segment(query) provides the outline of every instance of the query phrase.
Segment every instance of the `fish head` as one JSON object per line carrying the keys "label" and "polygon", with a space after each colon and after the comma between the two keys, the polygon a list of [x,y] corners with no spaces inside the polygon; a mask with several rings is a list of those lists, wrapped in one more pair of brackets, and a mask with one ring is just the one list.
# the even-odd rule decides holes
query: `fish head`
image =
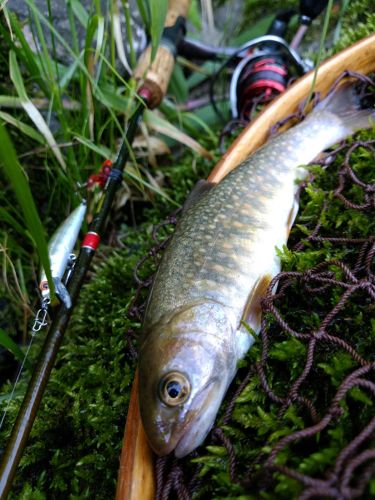
{"label": "fish head", "polygon": [[173,316],[162,319],[145,332],[140,351],[139,375],[140,379],[139,398],[141,416],[148,440],[157,455],[165,455],[173,451],[178,458],[185,456],[201,444],[212,427],[219,407],[236,369],[236,358],[233,337],[233,328],[223,307],[219,304],[211,302],[179,309]]}

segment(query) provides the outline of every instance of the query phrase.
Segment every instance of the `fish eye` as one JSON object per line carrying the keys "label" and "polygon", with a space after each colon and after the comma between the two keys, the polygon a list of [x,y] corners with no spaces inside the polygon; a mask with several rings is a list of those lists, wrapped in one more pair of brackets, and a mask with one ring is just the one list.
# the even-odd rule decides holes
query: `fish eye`
{"label": "fish eye", "polygon": [[182,374],[178,372],[172,372],[163,377],[160,384],[159,394],[160,398],[166,405],[171,406],[176,406],[181,404],[185,402],[189,396],[190,392],[190,384],[187,378]]}

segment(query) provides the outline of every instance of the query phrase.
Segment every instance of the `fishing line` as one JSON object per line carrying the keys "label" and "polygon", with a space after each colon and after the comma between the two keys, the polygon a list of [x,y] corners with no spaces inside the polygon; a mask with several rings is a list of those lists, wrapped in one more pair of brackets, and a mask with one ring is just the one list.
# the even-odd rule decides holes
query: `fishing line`
{"label": "fishing line", "polygon": [[7,404],[4,410],[0,423],[0,430],[1,430],[4,422],[11,403],[14,397],[14,394],[21,375],[27,359],[29,354],[29,352],[35,336],[36,335],[32,333],[31,338],[26,351],[20,367],[15,381],[10,395],[8,399]]}

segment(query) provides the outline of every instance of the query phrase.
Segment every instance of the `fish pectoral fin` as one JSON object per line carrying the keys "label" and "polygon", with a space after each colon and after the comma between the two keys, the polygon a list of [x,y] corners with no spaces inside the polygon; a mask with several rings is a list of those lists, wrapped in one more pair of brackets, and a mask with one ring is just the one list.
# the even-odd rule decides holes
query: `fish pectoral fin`
{"label": "fish pectoral fin", "polygon": [[299,197],[296,193],[293,203],[293,205],[290,211],[287,222],[287,238],[288,238],[292,227],[297,215],[299,208]]}
{"label": "fish pectoral fin", "polygon": [[236,333],[237,349],[240,357],[243,357],[247,351],[255,341],[255,337],[253,333],[258,334],[261,326],[261,300],[265,295],[272,279],[271,274],[265,274],[257,280],[249,295],[247,302],[242,315],[241,324]]}
{"label": "fish pectoral fin", "polygon": [[217,184],[203,179],[201,179],[195,185],[185,201],[183,207],[183,212],[184,212],[198,201],[209,191]]}

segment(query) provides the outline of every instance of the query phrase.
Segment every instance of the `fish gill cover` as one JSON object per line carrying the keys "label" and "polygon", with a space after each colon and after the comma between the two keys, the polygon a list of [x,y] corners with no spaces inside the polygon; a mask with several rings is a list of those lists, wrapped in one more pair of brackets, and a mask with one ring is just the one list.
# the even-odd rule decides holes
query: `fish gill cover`
{"label": "fish gill cover", "polygon": [[[157,471],[159,498],[290,498],[313,495],[374,496],[374,441],[372,437],[375,395],[373,385],[375,324],[370,285],[373,281],[374,233],[374,152],[373,131],[359,133],[337,151],[334,162],[310,167],[314,181],[301,193],[301,209],[289,241],[289,247],[282,254],[284,272],[279,276],[280,286],[277,295],[266,298],[263,339],[256,342],[244,361],[207,446],[183,461],[167,458],[158,460]],[[166,214],[165,204],[156,202],[156,208],[144,210],[145,222],[136,228],[124,226],[117,236],[124,247],[113,251],[103,247],[95,271],[95,278],[84,290],[69,333],[65,341],[19,470],[11,498],[37,499],[50,498],[111,498],[115,488],[124,422],[136,360],[136,337],[141,322],[132,306],[137,285],[133,278],[134,268],[147,251],[155,257],[155,249],[150,250],[150,225],[158,223]],[[192,156],[187,154],[179,169],[167,166],[166,174],[171,190],[177,189],[177,201],[181,202],[197,178],[207,176],[209,165],[203,160],[197,160],[195,173],[191,168]],[[368,2],[352,1],[346,17],[345,46],[373,31],[375,21]],[[0,438],[4,443],[20,402],[19,397],[13,401]],[[145,282],[155,268],[154,259],[147,259],[138,271]],[[169,227],[155,235],[161,246]],[[146,295],[140,290],[140,303]],[[19,386],[20,393],[27,380]]]}

